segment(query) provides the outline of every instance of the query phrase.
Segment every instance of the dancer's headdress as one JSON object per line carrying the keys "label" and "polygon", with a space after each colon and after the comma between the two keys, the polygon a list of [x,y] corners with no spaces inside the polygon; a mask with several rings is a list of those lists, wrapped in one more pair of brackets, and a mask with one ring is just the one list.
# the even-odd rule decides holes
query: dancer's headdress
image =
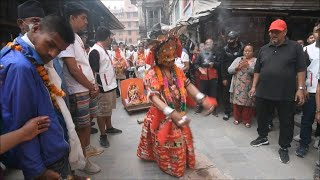
{"label": "dancer's headdress", "polygon": [[177,33],[178,32],[180,28],[176,28],[170,29],[170,27],[166,25],[162,24],[157,24],[153,26],[152,31],[148,34],[154,39],[149,39],[147,42],[148,46],[150,49],[149,53],[146,59],[146,63],[152,66],[156,64],[157,65],[158,65],[166,61],[174,61],[176,57],[180,57],[182,52],[182,46]]}

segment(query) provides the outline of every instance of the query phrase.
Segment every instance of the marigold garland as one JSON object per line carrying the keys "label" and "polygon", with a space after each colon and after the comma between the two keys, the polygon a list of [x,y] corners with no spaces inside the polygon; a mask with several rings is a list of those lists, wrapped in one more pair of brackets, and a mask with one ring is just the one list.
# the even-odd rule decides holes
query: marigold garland
{"label": "marigold garland", "polygon": [[[183,76],[181,71],[178,67],[174,65],[173,67],[174,71],[173,70],[173,75],[176,79],[176,84],[179,90],[181,102],[180,105],[180,110],[183,112],[187,111],[186,110],[186,100],[187,94],[186,90],[184,86]],[[160,85],[163,84],[164,88],[164,94],[169,106],[172,108],[176,108],[174,106],[173,100],[170,93],[169,84],[167,78],[164,78],[160,69],[158,66],[155,66],[155,72],[158,79],[158,81]]]}
{"label": "marigold garland", "polygon": [[[59,106],[56,101],[56,96],[58,96],[62,97],[66,95],[64,91],[56,87],[49,79],[49,77],[47,71],[43,66],[44,65],[37,64],[35,60],[31,59],[29,59],[36,67],[37,71],[41,77],[50,94],[50,96],[52,103],[56,109],[60,111],[60,110]],[[22,48],[20,45],[10,42],[6,45],[8,46],[12,49],[22,52]]]}

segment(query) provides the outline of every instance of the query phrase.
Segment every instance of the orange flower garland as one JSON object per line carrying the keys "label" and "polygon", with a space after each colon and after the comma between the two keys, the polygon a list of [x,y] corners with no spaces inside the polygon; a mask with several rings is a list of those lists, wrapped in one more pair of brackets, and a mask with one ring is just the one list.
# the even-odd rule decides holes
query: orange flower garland
{"label": "orange flower garland", "polygon": [[184,75],[180,69],[175,65],[174,66],[174,71],[176,76],[179,81],[180,79],[180,84],[181,82],[179,89],[180,87],[180,92],[182,97],[186,97],[187,96],[187,92],[185,88],[181,88],[184,87],[184,78],[183,80]]}
{"label": "orange flower garland", "polygon": [[159,85],[163,85],[163,80],[161,71],[159,67],[157,66],[155,66],[154,69],[158,79]]}
{"label": "orange flower garland", "polygon": [[[64,91],[56,87],[49,79],[49,78],[48,74],[45,68],[41,65],[36,63],[37,62],[32,59],[28,59],[36,66],[37,71],[41,77],[50,94],[50,96],[52,103],[55,107],[56,109],[60,111],[60,109],[56,101],[56,96],[58,96],[62,97],[66,95]],[[6,45],[8,46],[12,49],[16,50],[21,52],[22,51],[22,47],[21,46],[17,44],[12,44],[14,43],[10,42]]]}

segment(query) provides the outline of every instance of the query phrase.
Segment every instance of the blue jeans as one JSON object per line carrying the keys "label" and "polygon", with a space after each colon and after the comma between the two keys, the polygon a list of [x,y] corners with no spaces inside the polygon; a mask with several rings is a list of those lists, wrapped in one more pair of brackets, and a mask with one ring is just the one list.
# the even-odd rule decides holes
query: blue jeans
{"label": "blue jeans", "polygon": [[301,119],[300,138],[300,145],[304,147],[308,147],[311,142],[312,126],[312,125],[314,122],[315,117],[316,105],[315,94],[313,93],[309,93],[309,98],[305,104],[303,105],[302,110],[303,114]]}

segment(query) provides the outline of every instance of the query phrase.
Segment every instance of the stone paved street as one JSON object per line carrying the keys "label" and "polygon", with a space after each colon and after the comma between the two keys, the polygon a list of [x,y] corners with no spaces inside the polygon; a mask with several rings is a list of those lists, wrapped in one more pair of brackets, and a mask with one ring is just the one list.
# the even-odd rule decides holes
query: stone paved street
{"label": "stone paved street", "polygon": [[[217,117],[211,115],[206,117],[199,115],[195,115],[191,109],[189,115],[193,120],[191,124],[197,155],[197,170],[193,171],[188,171],[182,179],[312,179],[313,171],[316,159],[319,157],[316,150],[311,145],[309,154],[303,159],[296,156],[294,153],[297,143],[293,142],[289,151],[290,159],[290,164],[282,164],[278,158],[278,122],[275,118],[275,128],[269,135],[270,146],[250,147],[249,142],[257,137],[256,126],[255,119],[253,125],[250,129],[245,128],[243,124],[236,126],[232,123],[232,118],[228,121],[222,120],[222,113]],[[137,123],[137,119],[143,118],[145,112],[136,113],[130,116],[126,113],[121,104],[120,99],[118,99],[117,110],[114,111],[113,122],[114,126],[123,130],[123,134],[108,136],[112,147],[105,149],[104,153],[100,156],[91,159],[102,167],[102,171],[98,174],[91,176],[91,179],[172,179],[177,179],[164,173],[157,167],[156,163],[142,161],[136,157],[136,149],[138,144],[141,128]],[[22,179],[22,173],[19,171],[11,171],[7,178],[13,180]],[[98,146],[98,134],[91,136],[92,144]],[[295,130],[297,135],[298,129],[296,126]]]}

